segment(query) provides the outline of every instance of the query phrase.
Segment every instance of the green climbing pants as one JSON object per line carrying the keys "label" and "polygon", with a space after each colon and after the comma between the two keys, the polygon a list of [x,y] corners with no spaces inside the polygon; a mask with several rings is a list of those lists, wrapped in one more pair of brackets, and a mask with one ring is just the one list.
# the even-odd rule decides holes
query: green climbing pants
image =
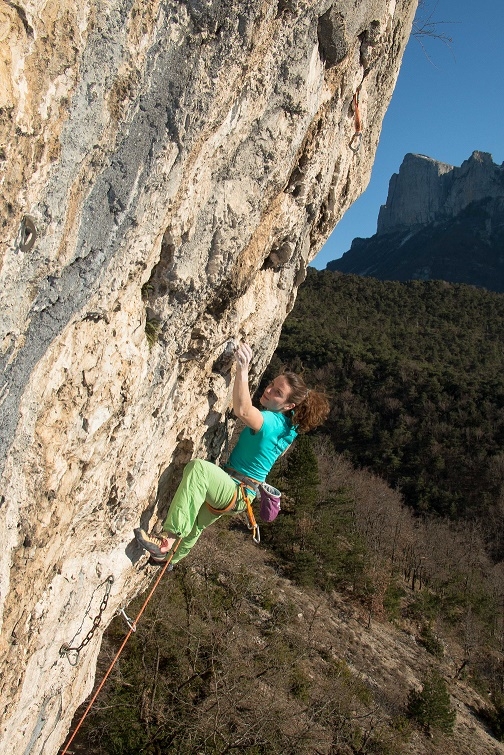
{"label": "green climbing pants", "polygon": [[[186,556],[197,541],[204,529],[219,519],[221,515],[212,514],[205,504],[206,500],[213,508],[222,509],[229,505],[239,485],[223,470],[212,463],[199,459],[194,459],[185,466],[182,480],[173,498],[162,529],[183,538],[173,558],[172,563],[177,563]],[[237,501],[235,507],[228,513],[233,514],[245,510],[246,506],[238,489]]]}

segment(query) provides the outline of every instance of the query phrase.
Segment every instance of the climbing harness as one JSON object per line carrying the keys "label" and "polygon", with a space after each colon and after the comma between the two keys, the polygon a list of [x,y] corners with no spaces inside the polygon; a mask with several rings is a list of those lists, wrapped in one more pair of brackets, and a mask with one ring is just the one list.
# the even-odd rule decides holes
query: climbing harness
{"label": "climbing harness", "polygon": [[[260,531],[256,521],[252,507],[251,500],[247,493],[245,482],[239,482],[239,488],[241,492],[242,498],[246,506],[245,510],[248,520],[248,527],[252,532],[252,538],[256,544],[260,544]],[[214,507],[207,501],[204,502],[211,513],[216,516],[231,512],[234,510],[237,500],[238,490],[237,488],[230,503],[224,508],[219,509]],[[251,478],[244,478],[248,480]]]}
{"label": "climbing harness", "polygon": [[260,530],[255,518],[255,516],[252,505],[254,498],[249,495],[247,490],[254,490],[255,496],[259,495],[260,482],[244,475],[229,467],[226,469],[231,476],[238,480],[242,494],[243,499],[246,505],[245,512],[247,516],[247,525],[249,530],[251,530],[253,540],[256,544],[260,544]]}
{"label": "climbing harness", "polygon": [[362,124],[359,107],[360,90],[361,88],[359,85],[353,97],[354,121],[354,135],[353,135],[349,145],[350,149],[355,153],[359,152],[362,140]]}
{"label": "climbing harness", "polygon": [[246,510],[249,522],[249,529],[253,530],[253,536],[254,542],[260,543],[260,535],[259,528],[255,519],[250,499],[247,493],[247,489],[255,492],[255,498],[259,500],[260,506],[260,518],[265,522],[272,522],[277,516],[281,509],[280,502],[281,494],[279,490],[265,482],[259,481],[242,474],[227,465],[223,467],[230,476],[241,483],[243,499],[246,504]]}
{"label": "climbing harness", "polygon": [[[69,663],[73,666],[77,665],[81,651],[91,640],[101,622],[102,616],[107,606],[109,597],[114,579],[113,575],[109,575],[106,580],[98,585],[94,591],[80,627],[74,636],[71,642],[63,644],[60,648],[59,653],[61,657],[67,657]],[[78,647],[71,647],[71,644],[80,633],[85,619],[88,615],[95,592],[104,585],[106,586],[104,595],[100,605],[99,611],[92,621],[92,626]]]}
{"label": "climbing harness", "polygon": [[252,506],[252,498],[248,495],[247,490],[254,491],[256,497],[260,495],[261,482],[242,474],[228,465],[224,465],[223,468],[230,476],[238,482],[246,508],[245,511],[248,521],[247,525],[248,529],[252,531],[252,536],[253,540],[256,544],[260,544],[260,532],[259,527],[256,521]]}
{"label": "climbing harness", "polygon": [[260,503],[259,515],[264,522],[271,522],[277,517],[280,512],[280,499],[281,495],[280,491],[267,483],[252,478],[242,474],[226,464],[223,468],[233,479],[240,483],[243,499],[245,502],[249,530],[252,530],[252,538],[255,543],[261,543],[261,534],[252,507],[252,501],[250,497],[247,493],[247,489],[254,491],[256,497]]}
{"label": "climbing harness", "polygon": [[131,635],[135,630],[138,623],[172,559],[180,544],[182,538],[179,538],[172,547],[170,554],[140,610],[134,621],[129,624],[130,628],[120,647],[111,663],[102,680],[92,697],[66,745],[59,755],[66,755],[71,744],[75,738],[78,732],[110,674],[121,654]]}

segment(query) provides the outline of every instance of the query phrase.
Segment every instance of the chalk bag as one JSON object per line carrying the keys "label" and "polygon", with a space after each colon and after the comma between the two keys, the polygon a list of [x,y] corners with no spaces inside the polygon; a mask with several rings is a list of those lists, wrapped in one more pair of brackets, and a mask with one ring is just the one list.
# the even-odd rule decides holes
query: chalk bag
{"label": "chalk bag", "polygon": [[279,490],[266,483],[261,483],[259,486],[260,502],[260,518],[265,522],[271,522],[276,518],[281,509],[280,504],[280,500],[281,494]]}

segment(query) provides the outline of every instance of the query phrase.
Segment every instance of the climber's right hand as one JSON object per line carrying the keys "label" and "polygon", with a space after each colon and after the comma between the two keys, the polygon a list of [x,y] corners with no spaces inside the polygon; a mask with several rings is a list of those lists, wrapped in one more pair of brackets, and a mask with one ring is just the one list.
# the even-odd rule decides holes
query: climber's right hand
{"label": "climber's right hand", "polygon": [[237,347],[235,353],[235,359],[238,366],[244,369],[248,370],[250,364],[253,356],[252,348],[245,342],[241,341]]}

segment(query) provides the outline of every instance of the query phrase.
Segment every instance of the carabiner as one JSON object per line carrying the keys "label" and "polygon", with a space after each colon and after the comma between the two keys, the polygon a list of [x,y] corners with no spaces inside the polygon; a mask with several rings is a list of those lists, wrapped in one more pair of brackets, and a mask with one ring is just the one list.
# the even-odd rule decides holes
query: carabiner
{"label": "carabiner", "polygon": [[118,611],[117,615],[122,614],[131,631],[136,633],[136,623],[129,617],[127,615],[124,609],[125,608],[120,608]]}
{"label": "carabiner", "polygon": [[245,495],[246,510],[248,522],[248,527],[252,532],[252,536],[253,540],[256,544],[260,544],[260,531],[256,521],[252,506],[249,497]]}
{"label": "carabiner", "polygon": [[356,132],[352,137],[352,138],[349,144],[350,149],[356,154],[359,150],[361,146],[362,138],[362,132]]}

